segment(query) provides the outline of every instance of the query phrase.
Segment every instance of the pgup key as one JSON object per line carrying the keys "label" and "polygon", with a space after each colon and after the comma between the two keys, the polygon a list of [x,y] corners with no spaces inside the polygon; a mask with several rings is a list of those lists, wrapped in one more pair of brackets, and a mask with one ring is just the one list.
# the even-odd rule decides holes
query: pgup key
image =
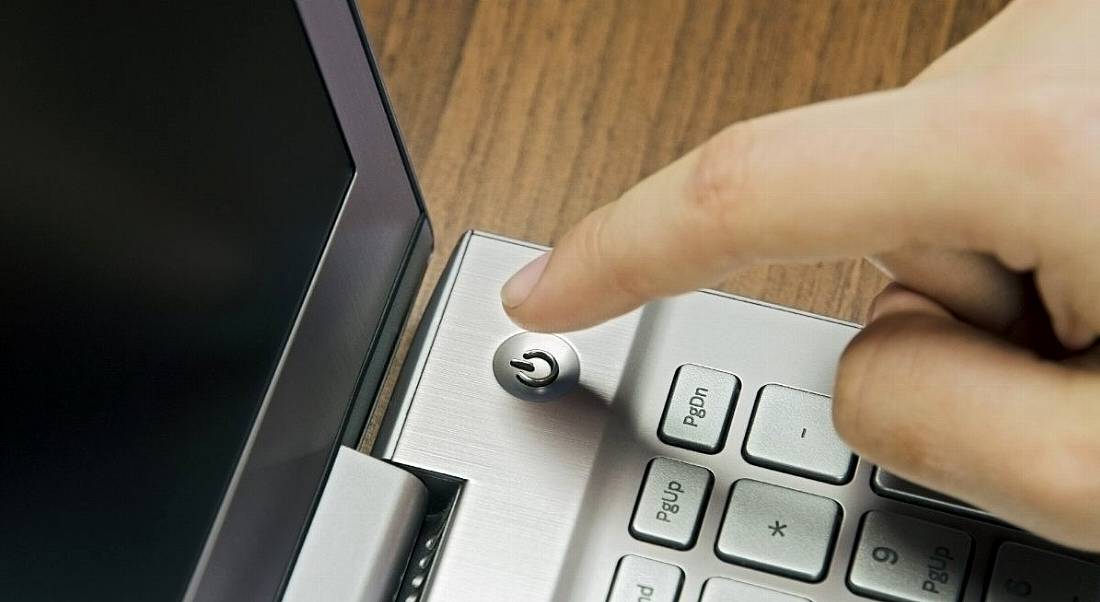
{"label": "pgup key", "polygon": [[706,468],[667,458],[655,458],[648,465],[630,525],[630,533],[637,539],[681,550],[688,549],[694,545],[697,538],[702,515],[713,483],[713,476]]}

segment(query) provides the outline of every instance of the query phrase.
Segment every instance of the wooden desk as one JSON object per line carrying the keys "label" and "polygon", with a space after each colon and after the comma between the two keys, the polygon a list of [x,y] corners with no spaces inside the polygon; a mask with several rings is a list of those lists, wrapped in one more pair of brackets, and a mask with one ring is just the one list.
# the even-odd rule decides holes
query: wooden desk
{"label": "wooden desk", "polygon": [[[434,224],[437,247],[413,319],[417,318],[457,238],[467,229],[478,228],[550,245],[581,217],[732,122],[782,109],[903,84],[943,51],[967,36],[1002,8],[1008,0],[742,0],[730,1],[616,0],[477,2],[470,0],[358,0]],[[720,287],[724,290],[849,320],[862,321],[869,302],[887,281],[864,260],[801,266],[762,267],[735,274]]]}

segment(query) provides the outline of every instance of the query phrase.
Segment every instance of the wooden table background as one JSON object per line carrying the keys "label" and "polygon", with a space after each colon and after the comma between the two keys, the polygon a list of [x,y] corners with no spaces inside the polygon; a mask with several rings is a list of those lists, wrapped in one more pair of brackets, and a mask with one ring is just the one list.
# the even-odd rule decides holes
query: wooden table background
{"label": "wooden table background", "polygon": [[[436,234],[436,249],[412,318],[415,324],[457,238],[467,229],[476,228],[550,245],[581,217],[734,121],[808,103],[902,85],[932,60],[994,16],[1009,0],[581,0],[575,1],[359,0],[364,19],[425,197]],[[866,261],[853,260],[812,265],[759,267],[733,275],[720,286],[723,290],[854,321],[862,321],[870,301],[887,281]],[[403,357],[410,337],[406,332],[397,357]]]}

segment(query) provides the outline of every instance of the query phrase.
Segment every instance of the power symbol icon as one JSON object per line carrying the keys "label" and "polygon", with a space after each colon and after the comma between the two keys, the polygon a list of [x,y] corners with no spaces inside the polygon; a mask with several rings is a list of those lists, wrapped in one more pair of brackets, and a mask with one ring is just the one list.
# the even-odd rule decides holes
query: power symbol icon
{"label": "power symbol icon", "polygon": [[543,402],[560,397],[577,388],[580,378],[580,361],[576,350],[564,339],[555,335],[539,333],[521,332],[503,341],[494,354],[492,368],[496,379],[502,388],[513,396],[522,400]]}
{"label": "power symbol icon", "polygon": [[[508,364],[521,372],[516,372],[516,378],[523,384],[533,388],[546,387],[553,383],[559,376],[560,370],[557,360],[549,353],[540,349],[532,349],[522,354],[522,359],[512,359]],[[546,366],[544,370],[531,361],[536,359]],[[545,373],[541,376],[535,376],[541,372]]]}

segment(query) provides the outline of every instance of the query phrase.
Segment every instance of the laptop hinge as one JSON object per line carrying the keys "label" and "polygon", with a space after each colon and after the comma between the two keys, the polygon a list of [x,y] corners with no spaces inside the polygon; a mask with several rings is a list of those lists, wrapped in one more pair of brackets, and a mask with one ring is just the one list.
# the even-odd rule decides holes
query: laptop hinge
{"label": "laptop hinge", "polygon": [[423,521],[428,492],[420,480],[405,470],[347,447],[340,447],[283,597],[283,602],[313,602],[319,600],[337,600],[353,602],[388,602],[392,600],[408,561],[410,550]]}

